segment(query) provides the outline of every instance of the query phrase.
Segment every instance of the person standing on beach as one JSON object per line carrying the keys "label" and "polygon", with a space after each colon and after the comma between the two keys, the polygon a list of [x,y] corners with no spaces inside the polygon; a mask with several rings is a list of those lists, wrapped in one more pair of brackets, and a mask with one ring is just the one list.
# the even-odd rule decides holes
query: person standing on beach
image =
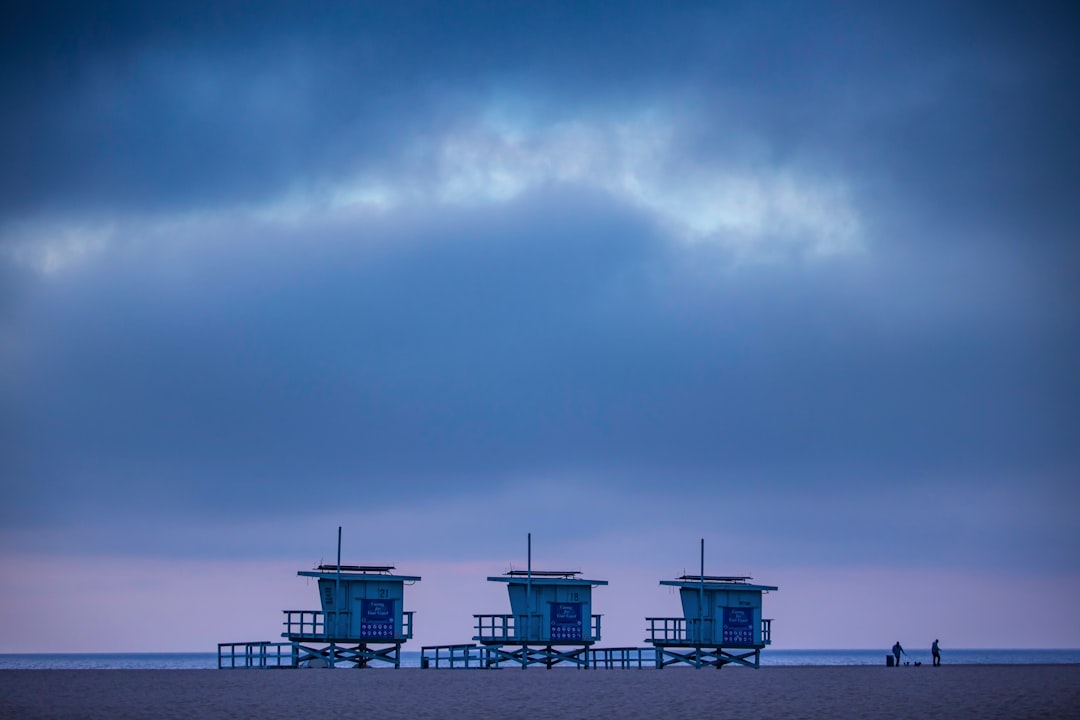
{"label": "person standing on beach", "polygon": [[894,656],[895,660],[895,664],[898,668],[900,665],[900,660],[901,656],[904,651],[898,640],[892,648],[892,652]]}
{"label": "person standing on beach", "polygon": [[939,640],[935,639],[932,644],[932,649],[931,647],[933,661],[932,662],[933,666],[940,666],[941,662],[939,646]]}

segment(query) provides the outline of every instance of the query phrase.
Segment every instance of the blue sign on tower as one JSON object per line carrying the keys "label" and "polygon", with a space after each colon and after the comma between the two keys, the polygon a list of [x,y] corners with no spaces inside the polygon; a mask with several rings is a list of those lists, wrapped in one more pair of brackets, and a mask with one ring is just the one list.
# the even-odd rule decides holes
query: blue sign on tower
{"label": "blue sign on tower", "polygon": [[360,636],[366,639],[394,639],[395,600],[369,599],[363,599],[361,603]]}
{"label": "blue sign on tower", "polygon": [[559,640],[583,640],[583,603],[569,603],[553,602],[551,606],[550,625],[550,637],[552,641]]}
{"label": "blue sign on tower", "polygon": [[754,614],[752,608],[739,608],[723,607],[722,643],[733,645],[752,645],[754,641],[753,622]]}

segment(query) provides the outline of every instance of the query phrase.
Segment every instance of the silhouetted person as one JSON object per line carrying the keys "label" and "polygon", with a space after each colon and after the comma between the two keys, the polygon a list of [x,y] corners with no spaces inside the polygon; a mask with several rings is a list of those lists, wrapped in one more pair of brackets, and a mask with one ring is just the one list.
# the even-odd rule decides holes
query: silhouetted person
{"label": "silhouetted person", "polygon": [[932,644],[932,649],[931,647],[933,662],[932,661],[933,666],[940,666],[941,662],[940,652],[939,647],[939,640],[935,639]]}
{"label": "silhouetted person", "polygon": [[901,656],[904,651],[898,640],[892,648],[892,652],[894,656],[895,660],[895,664],[898,668],[901,664],[900,662]]}

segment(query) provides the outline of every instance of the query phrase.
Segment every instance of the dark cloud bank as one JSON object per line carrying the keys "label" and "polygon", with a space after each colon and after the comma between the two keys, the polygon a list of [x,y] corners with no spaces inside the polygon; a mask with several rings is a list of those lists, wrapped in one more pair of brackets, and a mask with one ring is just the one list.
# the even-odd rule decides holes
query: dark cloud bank
{"label": "dark cloud bank", "polygon": [[[605,6],[338,6],[80,4],[23,6],[4,11],[0,197],[3,364],[0,371],[3,524],[9,529],[108,525],[125,516],[222,522],[239,514],[321,514],[333,503],[350,508],[393,507],[407,497],[430,504],[505,487],[516,477],[579,474],[603,489],[645,496],[660,478],[717,504],[753,485],[798,535],[797,505],[806,498],[834,498],[810,524],[831,548],[846,543],[829,530],[889,509],[865,499],[877,488],[907,487],[942,522],[977,497],[1003,498],[984,522],[1008,516],[1008,502],[1026,496],[1036,511],[1017,528],[979,528],[996,548],[1014,531],[1018,555],[1042,551],[1073,569],[1076,531],[1054,508],[1075,502],[1080,456],[1080,334],[1077,330],[1078,114],[1074,96],[1076,20],[1061,4],[1011,10],[983,4],[890,8],[684,4],[613,12]],[[364,173],[407,183],[423,170],[406,148],[472,122],[498,102],[518,107],[535,127],[658,109],[680,121],[670,164],[692,171],[743,163],[847,178],[863,222],[863,252],[820,259],[793,253],[759,262],[740,262],[723,243],[684,243],[626,199],[576,181],[543,183],[507,201],[455,206],[431,202],[354,216],[312,213],[300,224],[257,219],[241,210]],[[14,250],[54,241],[33,227],[118,226],[106,248],[59,274],[37,273]]]}

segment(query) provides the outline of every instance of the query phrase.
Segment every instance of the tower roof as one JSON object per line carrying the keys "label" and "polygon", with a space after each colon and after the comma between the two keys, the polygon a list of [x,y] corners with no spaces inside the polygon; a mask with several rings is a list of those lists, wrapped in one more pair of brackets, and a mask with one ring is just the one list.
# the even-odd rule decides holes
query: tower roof
{"label": "tower roof", "polygon": [[726,578],[722,576],[691,576],[685,575],[675,580],[665,581],[660,581],[660,585],[683,588],[696,589],[703,587],[707,590],[731,590],[760,591],[765,592],[778,590],[778,586],[771,586],[747,583],[750,578]]}
{"label": "tower roof", "polygon": [[335,579],[339,577],[344,581],[359,581],[357,580],[416,582],[422,579],[418,576],[407,576],[391,574],[395,567],[391,565],[354,565],[320,564],[313,570],[307,570],[297,571],[299,576],[323,579]]}

